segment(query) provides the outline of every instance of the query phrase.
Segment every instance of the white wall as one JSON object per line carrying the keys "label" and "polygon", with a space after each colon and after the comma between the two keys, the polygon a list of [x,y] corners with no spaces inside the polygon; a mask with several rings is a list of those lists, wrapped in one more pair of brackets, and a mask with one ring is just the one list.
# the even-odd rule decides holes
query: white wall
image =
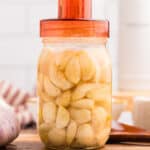
{"label": "white wall", "polygon": [[[17,86],[25,89],[26,90],[32,90],[35,80],[36,72],[36,65],[38,56],[40,52],[41,46],[41,42],[39,36],[39,20],[45,18],[55,18],[57,15],[57,0],[0,0],[0,79],[4,79],[8,80],[12,82]],[[117,10],[116,0],[96,0],[94,7],[98,11],[94,11],[94,17],[100,19],[108,18],[111,22],[111,37],[109,45],[113,60],[114,79],[114,83],[117,83],[117,50],[116,44],[117,38],[117,31],[116,20],[117,14],[116,10]],[[114,84],[115,89],[117,86],[117,84]]]}
{"label": "white wall", "polygon": [[120,3],[120,14],[119,18],[120,22],[119,24],[120,28],[119,37],[119,54],[118,52],[119,58],[119,81],[119,89],[121,90],[146,91],[150,91],[150,68],[149,70],[150,62],[150,10],[150,1],[148,0],[122,0]]}

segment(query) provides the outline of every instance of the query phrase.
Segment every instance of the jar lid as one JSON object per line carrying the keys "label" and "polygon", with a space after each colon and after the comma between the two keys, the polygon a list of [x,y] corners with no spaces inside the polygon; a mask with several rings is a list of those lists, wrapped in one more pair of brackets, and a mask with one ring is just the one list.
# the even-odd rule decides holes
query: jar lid
{"label": "jar lid", "polygon": [[102,37],[104,38],[109,37],[109,23],[108,21],[104,21],[88,20],[42,20],[40,23],[41,30],[40,32],[40,36],[43,37],[50,37],[48,36],[55,37]]}
{"label": "jar lid", "polygon": [[92,0],[59,0],[58,17],[58,19],[54,19],[42,20],[40,22],[40,36],[43,37],[101,37],[105,38],[109,37],[109,21],[91,20],[92,12]]}

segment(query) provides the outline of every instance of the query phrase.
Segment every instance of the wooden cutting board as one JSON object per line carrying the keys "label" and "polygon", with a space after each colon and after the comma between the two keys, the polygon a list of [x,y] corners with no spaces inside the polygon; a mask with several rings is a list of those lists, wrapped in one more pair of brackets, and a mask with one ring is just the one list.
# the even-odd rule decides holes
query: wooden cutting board
{"label": "wooden cutting board", "polygon": [[109,141],[110,143],[119,142],[146,142],[150,144],[150,131],[145,130],[143,129],[128,125],[121,123],[120,123],[113,121],[112,124],[112,129]]}

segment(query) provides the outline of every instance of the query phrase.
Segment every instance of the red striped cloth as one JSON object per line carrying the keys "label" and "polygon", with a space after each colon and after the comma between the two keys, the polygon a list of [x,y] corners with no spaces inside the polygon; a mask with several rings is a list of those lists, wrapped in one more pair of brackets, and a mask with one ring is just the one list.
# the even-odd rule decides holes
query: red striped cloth
{"label": "red striped cloth", "polygon": [[18,88],[17,88],[11,84],[7,81],[0,81],[0,96],[10,105],[14,108],[14,110],[16,113],[21,126],[22,126],[22,127],[27,125],[34,121],[33,118],[32,114],[28,109],[27,104],[26,106],[27,102],[27,101],[31,96],[30,94]]}

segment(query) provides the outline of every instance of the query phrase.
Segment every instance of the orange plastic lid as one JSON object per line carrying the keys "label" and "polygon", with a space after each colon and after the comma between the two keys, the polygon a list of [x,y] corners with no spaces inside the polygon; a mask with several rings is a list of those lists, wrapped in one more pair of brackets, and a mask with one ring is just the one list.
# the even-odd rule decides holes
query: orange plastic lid
{"label": "orange plastic lid", "polygon": [[101,37],[105,38],[109,37],[109,22],[107,21],[105,21],[91,20],[92,16],[92,0],[59,0],[58,19],[41,20],[40,23],[40,36],[43,37]]}

